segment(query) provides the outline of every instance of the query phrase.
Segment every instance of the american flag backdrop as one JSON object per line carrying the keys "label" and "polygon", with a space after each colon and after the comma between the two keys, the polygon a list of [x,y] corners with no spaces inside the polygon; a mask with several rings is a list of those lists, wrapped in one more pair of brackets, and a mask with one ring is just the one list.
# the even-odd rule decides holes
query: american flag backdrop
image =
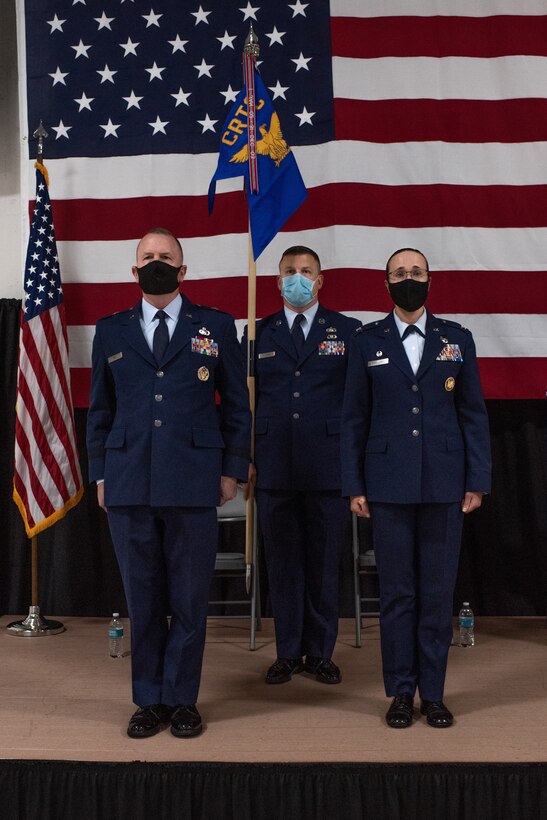
{"label": "american flag backdrop", "polygon": [[37,164],[35,201],[25,265],[25,296],[21,318],[16,410],[14,482],[13,497],[22,515],[27,535],[30,539],[63,517],[81,498],[83,489],[77,449],[71,396],[62,285],[45,166]]}
{"label": "american flag backdrop", "polygon": [[[317,249],[326,273],[322,302],[367,322],[385,314],[392,307],[382,279],[385,261],[394,249],[409,245],[424,250],[434,271],[429,308],[472,329],[476,341],[485,395],[495,398],[543,398],[547,376],[547,9],[543,0],[248,0],[18,0],[23,135],[29,136],[42,118],[51,135],[44,148],[52,178],[51,192],[64,284],[75,404],[86,404],[93,327],[98,318],[136,303],[139,293],[130,274],[137,239],[150,227],[167,226],[182,239],[188,271],[184,289],[190,299],[230,311],[242,326],[246,316],[247,216],[239,179],[219,183],[214,215],[207,216],[207,186],[215,169],[223,121],[242,83],[241,52],[251,21],[261,44],[259,67],[309,192],[308,198],[258,260],[257,316],[280,307],[274,276],[282,249],[297,242]],[[22,163],[29,199],[33,200],[32,175],[33,141]]]}

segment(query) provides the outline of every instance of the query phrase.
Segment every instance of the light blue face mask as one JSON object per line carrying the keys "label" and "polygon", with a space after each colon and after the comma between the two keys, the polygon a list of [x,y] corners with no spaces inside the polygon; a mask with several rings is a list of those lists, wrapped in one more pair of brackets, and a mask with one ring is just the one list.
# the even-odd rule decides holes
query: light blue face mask
{"label": "light blue face mask", "polygon": [[293,307],[302,307],[312,302],[314,298],[313,289],[316,280],[311,280],[298,272],[283,278],[282,281],[281,292],[284,299]]}

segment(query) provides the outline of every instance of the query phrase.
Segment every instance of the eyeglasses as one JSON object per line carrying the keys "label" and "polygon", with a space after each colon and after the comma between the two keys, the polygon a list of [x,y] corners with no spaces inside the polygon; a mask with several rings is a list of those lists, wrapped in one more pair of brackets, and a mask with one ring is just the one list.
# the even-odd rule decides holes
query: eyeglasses
{"label": "eyeglasses", "polygon": [[387,272],[388,281],[394,283],[400,282],[407,278],[411,278],[417,281],[423,281],[429,279],[429,272],[418,267],[414,267],[410,270],[406,270],[402,268],[399,268],[393,271]]}

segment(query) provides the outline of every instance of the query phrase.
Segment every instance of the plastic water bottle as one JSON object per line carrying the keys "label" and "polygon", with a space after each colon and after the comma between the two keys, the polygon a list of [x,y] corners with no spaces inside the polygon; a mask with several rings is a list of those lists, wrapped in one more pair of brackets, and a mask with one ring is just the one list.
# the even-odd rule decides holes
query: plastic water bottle
{"label": "plastic water bottle", "polygon": [[115,658],[123,658],[124,628],[122,623],[119,619],[119,613],[114,612],[108,628],[109,652],[110,657]]}
{"label": "plastic water bottle", "polygon": [[463,602],[459,615],[460,646],[465,648],[474,646],[475,642],[474,631],[474,615],[469,603],[470,602]]}

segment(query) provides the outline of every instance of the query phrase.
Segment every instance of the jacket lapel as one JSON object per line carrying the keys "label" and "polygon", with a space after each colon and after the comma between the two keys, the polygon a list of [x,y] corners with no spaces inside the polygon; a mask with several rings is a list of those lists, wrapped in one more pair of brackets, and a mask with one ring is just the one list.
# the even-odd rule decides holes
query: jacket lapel
{"label": "jacket lapel", "polygon": [[441,340],[442,334],[440,331],[440,325],[438,319],[433,315],[428,313],[426,325],[426,332],[424,349],[417,374],[417,378],[420,378],[428,369],[436,359],[443,348],[445,343]]}
{"label": "jacket lapel", "polygon": [[384,351],[398,368],[414,382],[416,378],[413,372],[405,350],[402,341],[401,337],[392,313],[391,312],[381,324],[379,330],[379,342],[381,346],[379,349]]}
{"label": "jacket lapel", "polygon": [[290,331],[288,325],[283,309],[273,316],[270,326],[272,341],[280,347],[292,358],[297,361],[297,351]]}
{"label": "jacket lapel", "polygon": [[191,342],[192,337],[196,336],[200,328],[203,327],[203,318],[198,306],[194,305],[185,297],[181,293],[182,304],[175,330],[163,357],[161,364],[165,364],[178,354],[181,350]]}
{"label": "jacket lapel", "polygon": [[124,339],[137,353],[154,366],[156,366],[156,361],[147,343],[141,327],[140,319],[142,315],[141,301],[139,302],[130,313],[124,324],[122,331],[122,335]]}
{"label": "jacket lapel", "polygon": [[304,361],[316,350],[318,346],[326,337],[326,330],[327,324],[325,316],[326,311],[320,304],[319,306],[299,356],[298,359],[299,363]]}

